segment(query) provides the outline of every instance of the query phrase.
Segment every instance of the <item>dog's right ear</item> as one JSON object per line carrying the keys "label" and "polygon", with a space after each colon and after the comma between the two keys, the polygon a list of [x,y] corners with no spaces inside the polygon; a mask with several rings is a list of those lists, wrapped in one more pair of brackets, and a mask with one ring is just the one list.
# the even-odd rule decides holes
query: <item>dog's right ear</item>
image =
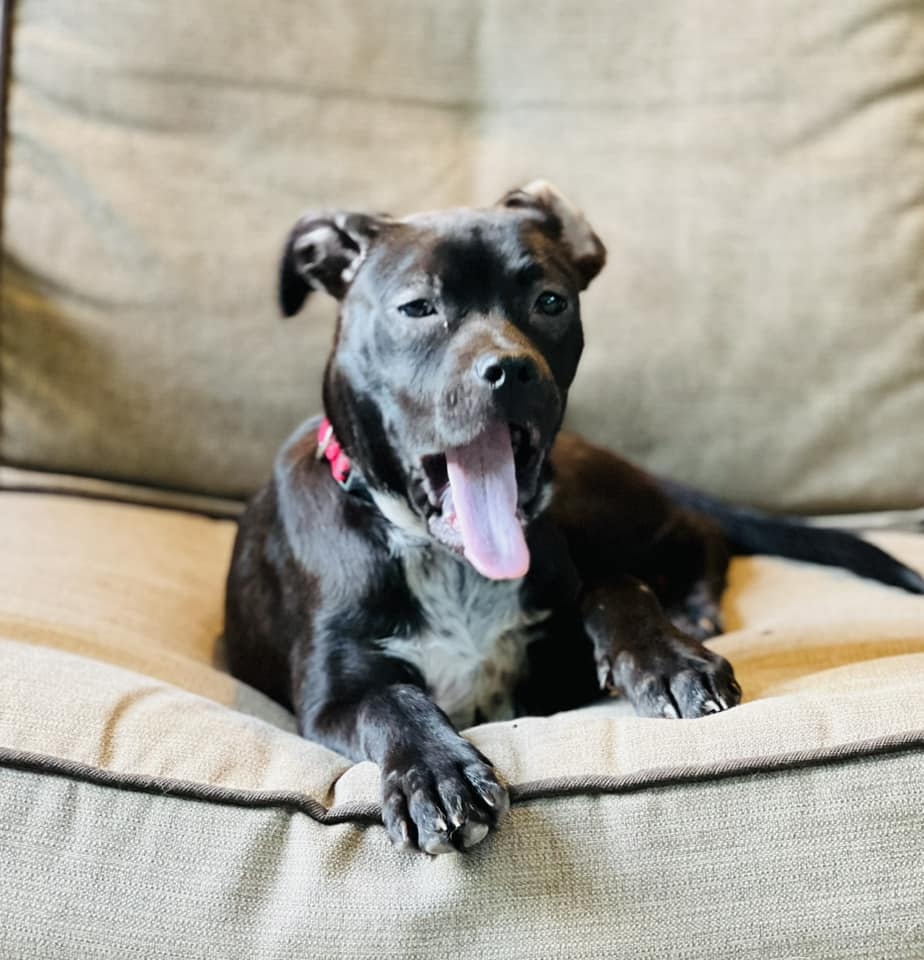
{"label": "dog's right ear", "polygon": [[342,299],[366,256],[371,245],[389,221],[385,218],[356,213],[341,212],[331,214],[309,213],[299,219],[287,238],[280,267],[279,301],[284,316],[289,317],[298,312],[312,291],[322,289],[338,299]]}

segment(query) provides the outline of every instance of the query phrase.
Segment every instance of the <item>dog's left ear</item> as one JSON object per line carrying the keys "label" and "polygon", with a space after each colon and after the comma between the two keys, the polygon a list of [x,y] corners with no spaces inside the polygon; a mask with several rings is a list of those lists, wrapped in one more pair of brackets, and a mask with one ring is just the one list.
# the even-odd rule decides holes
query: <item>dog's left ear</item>
{"label": "dog's left ear", "polygon": [[308,213],[299,219],[287,238],[280,267],[279,299],[283,314],[288,318],[298,312],[312,291],[322,289],[338,299],[342,299],[374,240],[389,223],[388,218],[359,213],[339,212],[330,214]]}
{"label": "dog's left ear", "polygon": [[547,231],[551,237],[564,243],[568,248],[582,288],[586,288],[603,267],[606,259],[605,247],[584,216],[553,184],[543,180],[535,180],[523,187],[509,191],[498,203],[503,206],[535,211],[544,223]]}

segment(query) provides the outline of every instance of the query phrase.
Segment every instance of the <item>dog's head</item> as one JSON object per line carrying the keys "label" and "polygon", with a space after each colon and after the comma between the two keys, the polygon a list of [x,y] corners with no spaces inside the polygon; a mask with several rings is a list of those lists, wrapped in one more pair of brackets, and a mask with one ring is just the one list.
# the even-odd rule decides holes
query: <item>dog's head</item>
{"label": "dog's head", "polygon": [[325,408],[342,445],[362,473],[378,506],[393,522],[431,537],[464,555],[485,576],[497,579],[522,577],[530,563],[523,528],[542,507],[548,456],[560,424],[583,345],[578,296],[604,265],[605,248],[582,215],[550,184],[538,181],[505,195],[494,207],[421,213],[400,220],[354,213],[308,214],[300,219],[289,236],[281,267],[280,301],[285,315],[296,314],[312,290],[324,289],[341,302],[337,333],[323,383]]}

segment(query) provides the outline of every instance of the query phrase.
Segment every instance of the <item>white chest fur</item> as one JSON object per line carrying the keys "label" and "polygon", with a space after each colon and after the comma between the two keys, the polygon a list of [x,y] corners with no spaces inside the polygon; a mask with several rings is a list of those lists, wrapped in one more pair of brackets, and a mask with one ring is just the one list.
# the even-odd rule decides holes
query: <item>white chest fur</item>
{"label": "white chest fur", "polygon": [[434,700],[459,727],[471,725],[476,719],[493,720],[509,719],[514,715],[513,688],[523,668],[529,635],[527,628],[545,618],[546,612],[527,614],[520,606],[521,581],[491,581],[481,576],[468,563],[437,547],[405,544],[400,551],[409,587],[420,605],[425,625],[418,635],[408,638],[388,638],[383,645],[390,654],[407,659],[420,669]]}

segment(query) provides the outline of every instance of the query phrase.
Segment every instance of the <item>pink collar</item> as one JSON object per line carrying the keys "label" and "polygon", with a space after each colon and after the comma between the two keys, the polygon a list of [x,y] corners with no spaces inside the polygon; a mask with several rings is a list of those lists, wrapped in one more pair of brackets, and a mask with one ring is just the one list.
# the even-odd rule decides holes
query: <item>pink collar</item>
{"label": "pink collar", "polygon": [[351,460],[343,450],[334,433],[333,427],[328,418],[324,417],[321,422],[318,432],[318,460],[323,456],[328,462],[334,479],[343,487],[347,487],[351,475],[352,467]]}

